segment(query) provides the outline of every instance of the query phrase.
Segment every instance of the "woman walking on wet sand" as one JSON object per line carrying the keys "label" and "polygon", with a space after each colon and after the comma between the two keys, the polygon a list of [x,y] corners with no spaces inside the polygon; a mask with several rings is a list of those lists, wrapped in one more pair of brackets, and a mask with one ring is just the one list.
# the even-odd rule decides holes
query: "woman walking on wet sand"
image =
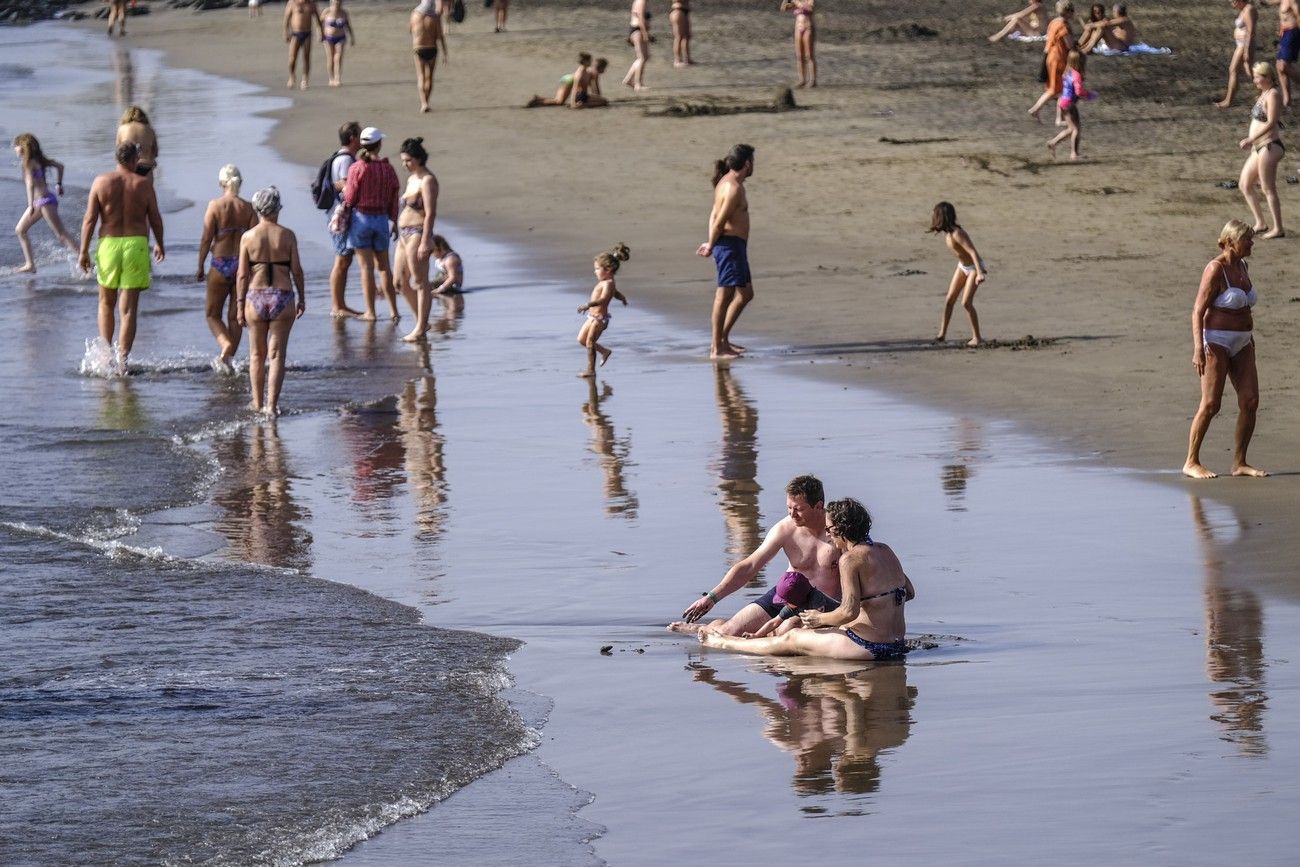
{"label": "woman walking on wet sand", "polygon": [[[44,218],[56,236],[65,247],[74,252],[78,250],[77,244],[64,227],[58,213],[58,200],[56,194],[63,195],[64,164],[45,156],[36,137],[30,133],[21,133],[13,140],[13,147],[20,161],[27,195],[28,205],[14,228],[26,262],[18,271],[26,273],[36,273],[36,267],[28,231]],[[47,181],[47,171],[52,168],[56,171],[55,193],[51,193]]]}
{"label": "woman walking on wet sand", "polygon": [[[245,232],[257,225],[258,218],[251,204],[239,196],[242,179],[239,169],[231,163],[220,169],[218,181],[225,193],[209,203],[205,213],[198,255],[196,281],[207,283],[205,314],[209,328],[218,343],[219,354],[214,361],[214,367],[229,372],[242,336],[236,293],[240,242]],[[212,255],[211,268],[205,272],[205,264],[209,251]]]}
{"label": "woman walking on wet sand", "polygon": [[689,0],[672,0],[669,17],[672,34],[673,58],[674,67],[683,67],[693,65],[690,55],[690,45],[691,33]]}
{"label": "woman walking on wet sand", "polygon": [[588,367],[578,376],[586,378],[595,377],[596,357],[600,355],[600,367],[604,365],[613,351],[601,345],[598,341],[610,322],[609,304],[616,299],[627,305],[627,299],[616,288],[614,277],[622,261],[627,261],[630,256],[630,249],[621,242],[611,250],[596,257],[593,263],[593,271],[598,281],[587,303],[580,305],[577,309],[579,313],[585,313],[587,317],[578,334],[577,342],[587,349]]}
{"label": "woman walking on wet sand", "polygon": [[330,86],[336,87],[341,85],[343,62],[345,47],[349,39],[355,48],[355,34],[352,28],[349,15],[343,7],[343,0],[332,0],[322,20],[323,24],[322,40],[325,44],[325,48]]}
{"label": "woman walking on wet sand", "polygon": [[[250,331],[250,351],[249,372],[252,395],[250,408],[271,417],[280,415],[278,402],[282,386],[289,333],[294,323],[305,311],[305,284],[295,233],[277,224],[281,205],[279,191],[273,186],[258,191],[252,198],[252,205],[262,220],[258,225],[244,234],[240,244],[238,280],[239,323]],[[298,291],[295,305],[293,286]]]}
{"label": "woman walking on wet sand", "polygon": [[1230,379],[1237,394],[1239,413],[1236,428],[1232,475],[1260,477],[1268,474],[1247,463],[1247,452],[1255,426],[1259,392],[1252,311],[1258,297],[1245,263],[1253,248],[1254,231],[1242,221],[1230,219],[1221,232],[1218,244],[1221,251],[1204,269],[1192,312],[1193,365],[1200,379],[1201,400],[1190,429],[1188,453],[1182,473],[1196,479],[1215,478],[1216,474],[1202,465],[1199,452],[1210,423],[1219,410],[1225,383]]}
{"label": "woman walking on wet sand", "polygon": [[651,38],[649,28],[651,14],[647,8],[647,0],[633,0],[631,7],[628,42],[634,49],[635,58],[623,80],[623,84],[632,87],[637,91],[645,90],[644,79],[645,66],[649,59]]}
{"label": "woman walking on wet sand", "polygon": [[945,200],[934,207],[930,232],[943,234],[945,242],[957,259],[957,265],[946,296],[938,334],[935,339],[939,342],[945,341],[950,320],[956,301],[960,297],[969,318],[973,335],[966,345],[973,348],[978,346],[981,342],[978,316],[973,301],[977,287],[986,280],[988,272],[984,263],[968,234],[957,221],[954,206]]}
{"label": "woman walking on wet sand", "polygon": [[794,39],[796,66],[798,78],[797,87],[816,87],[815,33],[814,18],[815,0],[783,0],[780,10],[793,12],[794,20]]}
{"label": "woman walking on wet sand", "polygon": [[[1254,64],[1252,80],[1261,94],[1252,108],[1248,136],[1239,142],[1239,148],[1249,151],[1239,179],[1239,187],[1254,219],[1253,231],[1266,240],[1285,236],[1276,182],[1277,168],[1285,152],[1279,133],[1282,99],[1276,83],[1276,75],[1273,65],[1262,61]],[[1258,201],[1257,185],[1264,193],[1274,225],[1269,231]]]}

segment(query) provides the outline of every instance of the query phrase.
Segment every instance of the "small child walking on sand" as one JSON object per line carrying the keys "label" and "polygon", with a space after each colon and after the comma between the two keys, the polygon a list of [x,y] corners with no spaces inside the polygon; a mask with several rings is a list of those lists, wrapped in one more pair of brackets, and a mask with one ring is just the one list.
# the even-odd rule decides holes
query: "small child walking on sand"
{"label": "small child walking on sand", "polygon": [[622,261],[627,261],[630,256],[629,248],[620,242],[611,250],[597,256],[593,261],[594,274],[598,281],[593,290],[589,301],[577,308],[578,312],[588,315],[577,336],[577,342],[587,349],[588,366],[579,376],[585,378],[595,377],[597,353],[601,356],[600,367],[605,364],[613,351],[599,344],[598,340],[610,322],[609,305],[613,299],[619,299],[626,307],[627,299],[616,288],[614,277]]}
{"label": "small child walking on sand", "polygon": [[930,232],[943,234],[946,244],[956,257],[958,262],[946,296],[944,308],[936,341],[945,341],[949,323],[955,304],[959,296],[970,320],[973,335],[966,345],[973,348],[980,345],[981,340],[978,317],[973,301],[977,287],[986,280],[988,271],[970,237],[957,221],[954,206],[943,200],[934,207]]}
{"label": "small child walking on sand", "polygon": [[[36,267],[28,232],[43,217],[62,244],[75,253],[79,247],[65,229],[59,216],[57,195],[63,195],[64,164],[44,156],[39,141],[30,133],[20,133],[12,142],[20,161],[29,205],[14,228],[26,262],[19,272],[35,273]],[[50,167],[56,171],[56,180],[53,194],[48,188],[46,176]]]}
{"label": "small child walking on sand", "polygon": [[1077,49],[1073,49],[1068,53],[1062,84],[1062,92],[1058,102],[1058,106],[1066,122],[1066,127],[1047,142],[1048,151],[1055,157],[1057,145],[1069,135],[1071,142],[1071,160],[1080,160],[1079,146],[1081,127],[1080,117],[1077,106],[1078,99],[1093,100],[1098,95],[1084,88],[1083,75],[1086,61],[1085,56]]}

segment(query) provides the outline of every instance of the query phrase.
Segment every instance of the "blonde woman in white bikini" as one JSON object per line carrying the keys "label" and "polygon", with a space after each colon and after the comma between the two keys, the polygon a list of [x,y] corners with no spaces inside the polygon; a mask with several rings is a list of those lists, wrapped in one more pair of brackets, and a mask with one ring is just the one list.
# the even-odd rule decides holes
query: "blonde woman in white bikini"
{"label": "blonde woman in white bikini", "polygon": [[1254,231],[1242,221],[1230,220],[1221,231],[1218,244],[1221,251],[1204,269],[1192,313],[1193,364],[1200,378],[1201,400],[1190,429],[1188,453],[1182,473],[1194,479],[1212,479],[1217,475],[1202,464],[1199,452],[1210,423],[1219,410],[1225,382],[1230,379],[1237,394],[1239,411],[1236,428],[1232,476],[1263,477],[1267,473],[1247,463],[1247,451],[1255,427],[1259,393],[1251,309],[1258,299],[1245,262],[1253,248]]}

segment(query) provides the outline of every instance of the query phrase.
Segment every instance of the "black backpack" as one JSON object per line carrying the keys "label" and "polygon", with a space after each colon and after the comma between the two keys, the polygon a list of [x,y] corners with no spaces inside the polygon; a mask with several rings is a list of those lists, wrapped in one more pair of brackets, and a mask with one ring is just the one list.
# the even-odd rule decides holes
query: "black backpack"
{"label": "black backpack", "polygon": [[344,151],[340,149],[331,154],[322,164],[315,179],[310,188],[313,199],[318,209],[327,210],[333,206],[337,198],[337,191],[334,185],[332,175],[332,167],[334,160]]}
{"label": "black backpack", "polygon": [[463,0],[454,0],[451,13],[451,18],[454,23],[461,23],[465,20],[466,10]]}

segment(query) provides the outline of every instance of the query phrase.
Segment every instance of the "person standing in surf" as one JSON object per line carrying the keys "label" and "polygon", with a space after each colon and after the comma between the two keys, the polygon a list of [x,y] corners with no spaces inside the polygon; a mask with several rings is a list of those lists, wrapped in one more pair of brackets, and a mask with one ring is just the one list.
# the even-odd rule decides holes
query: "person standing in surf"
{"label": "person standing in surf", "polygon": [[[160,263],[164,260],[163,224],[152,182],[137,173],[138,149],[135,144],[125,143],[116,147],[117,166],[113,171],[97,175],[91,186],[81,232],[79,265],[85,272],[91,269],[90,244],[98,225],[100,230],[95,259],[99,289],[98,325],[101,338],[110,346],[116,346],[115,368],[124,374],[135,337],[139,294],[150,287],[151,271],[148,236],[151,231],[154,237],[153,260]],[[115,345],[115,310],[119,309],[120,300],[121,328]]]}

